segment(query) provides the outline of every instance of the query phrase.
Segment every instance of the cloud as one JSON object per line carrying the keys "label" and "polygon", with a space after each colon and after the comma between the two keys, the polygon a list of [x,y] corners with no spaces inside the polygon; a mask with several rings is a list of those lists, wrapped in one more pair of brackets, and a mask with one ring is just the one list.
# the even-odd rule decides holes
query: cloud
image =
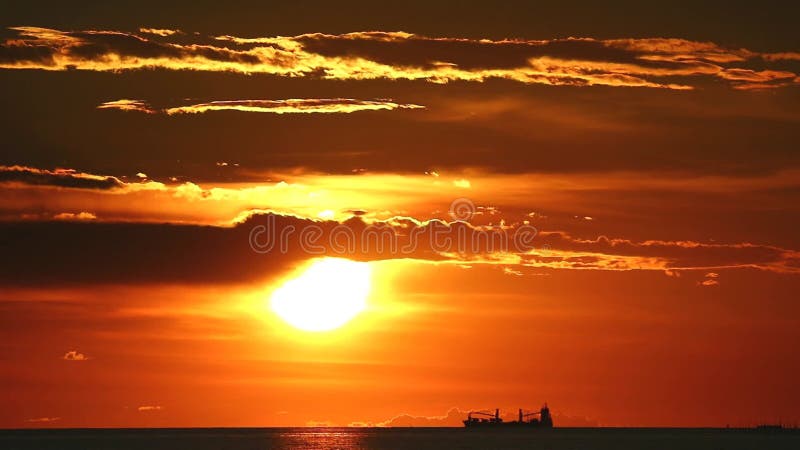
{"label": "cloud", "polygon": [[26,419],[25,422],[32,423],[49,423],[56,422],[61,420],[61,417],[40,417],[38,418],[34,418]]}
{"label": "cloud", "polygon": [[439,416],[416,416],[408,414],[401,414],[385,421],[378,423],[377,426],[384,427],[454,427],[463,426],[462,422],[469,411],[461,411],[459,408],[453,407],[445,415]]}
{"label": "cloud", "polygon": [[[58,197],[45,194],[49,190],[67,188],[80,197],[80,191],[100,194],[119,195],[147,192],[159,192],[168,189],[165,184],[140,177],[141,173],[134,175],[140,182],[132,182],[124,181],[118,177],[107,175],[97,175],[79,171],[75,169],[58,168],[51,170],[16,165],[12,166],[0,166],[0,186],[12,188],[14,195],[9,195],[6,199],[13,199],[12,203],[23,198],[25,192],[38,191],[37,201],[40,205],[37,211],[23,211],[19,216],[28,219],[87,220],[97,219],[97,213],[82,211],[76,213],[59,211],[69,206],[60,206],[57,210],[41,211],[41,207],[43,199],[52,197],[57,205],[65,199],[70,197],[61,191]],[[84,207],[85,203],[81,201],[81,205],[73,205],[75,209]]]}
{"label": "cloud", "polygon": [[123,111],[132,111],[141,112],[149,114],[155,114],[158,112],[153,109],[145,102],[141,100],[121,99],[120,100],[104,102],[97,107],[99,109],[111,109]]}
{"label": "cloud", "polygon": [[164,113],[170,115],[203,113],[213,111],[232,111],[270,113],[276,114],[351,113],[359,111],[369,111],[407,109],[424,109],[424,106],[413,104],[402,104],[387,100],[362,100],[343,98],[336,98],[332,99],[294,99],[272,100],[232,100],[216,101],[171,107],[160,110],[154,109],[145,102],[140,100],[130,100],[124,99],[102,103],[97,109],[114,109],[122,111],[135,111],[150,114]]}
{"label": "cloud", "polygon": [[73,351],[69,351],[63,355],[62,359],[68,361],[86,361],[90,359],[90,358],[86,356],[86,355],[75,350],[71,350]]}
{"label": "cloud", "polygon": [[95,214],[87,212],[72,213],[66,212],[54,214],[53,219],[58,220],[94,220],[98,218]]}
{"label": "cloud", "polygon": [[353,421],[355,422],[351,422],[346,426],[353,428],[358,428],[373,427],[376,425],[375,424],[371,422]]}
{"label": "cloud", "polygon": [[719,280],[718,282],[719,274],[714,272],[710,272],[705,274],[705,280],[698,282],[698,285],[709,287],[719,285]]}
{"label": "cloud", "polygon": [[622,238],[609,238],[601,235],[595,239],[579,239],[559,231],[541,231],[536,238],[540,239],[538,249],[521,256],[522,264],[537,267],[547,267],[552,263],[559,265],[567,264],[576,269],[629,270],[659,270],[675,272],[681,270],[699,270],[737,268],[753,268],[781,273],[800,274],[800,252],[775,246],[749,243],[707,243],[692,241],[670,241],[656,240],[634,241]]}
{"label": "cloud", "polygon": [[251,211],[232,226],[212,226],[148,223],[105,223],[93,221],[14,222],[0,223],[0,232],[5,238],[4,253],[15,257],[0,259],[0,281],[9,285],[118,283],[131,281],[134,273],[136,282],[217,283],[254,281],[290,269],[313,258],[332,256],[364,261],[395,259],[416,259],[447,264],[492,265],[517,271],[523,268],[563,270],[636,271],[716,271],[726,269],[752,269],[788,274],[800,274],[800,252],[775,246],[746,243],[705,243],[690,241],[639,241],[601,236],[595,239],[577,239],[564,232],[538,231],[522,223],[479,226],[457,221],[427,220],[399,216],[384,220],[373,220],[360,216],[323,220],[265,211]]}
{"label": "cloud", "polygon": [[[537,254],[517,254],[515,264],[552,264],[555,257],[568,259],[573,266],[660,267],[679,271],[692,261],[710,271],[729,262],[739,263],[737,253],[747,256],[742,261],[757,262],[754,257],[775,261],[780,252],[775,249],[713,247],[727,242],[726,246],[760,242],[765,234],[752,235],[744,230],[717,231],[710,217],[703,232],[671,228],[687,219],[686,215],[665,216],[675,207],[675,200],[696,198],[717,203],[715,209],[748,215],[760,213],[756,204],[766,191],[778,195],[772,206],[790,212],[795,211],[782,192],[794,192],[800,179],[794,171],[761,177],[710,177],[693,178],[614,175],[546,176],[486,175],[466,173],[472,184],[470,197],[490,199],[497,205],[475,205],[473,225],[499,224],[513,225],[512,232],[526,221],[540,231],[534,242]],[[372,174],[337,176],[309,174],[273,176],[230,164],[223,169],[233,175],[261,180],[248,183],[197,184],[175,180],[164,184],[153,181],[142,182],[131,176],[116,189],[66,189],[17,183],[2,191],[3,203],[0,213],[6,220],[51,220],[60,214],[85,212],[95,215],[97,222],[161,222],[228,226],[245,210],[242,221],[251,215],[253,206],[268,206],[271,211],[301,218],[344,219],[352,215],[371,221],[378,219],[388,221],[398,215],[419,221],[437,217],[449,221],[448,204],[465,193],[452,182],[462,177],[445,173],[440,176]],[[654,198],[668,199],[652,208],[648,224],[666,220],[669,227],[631,226],[621,219],[636,205],[647,205]],[[685,248],[690,241],[668,240],[672,236],[697,239],[698,249]],[[537,198],[537,214],[529,215],[529,198]],[[772,238],[784,248],[794,248],[791,240]],[[147,171],[149,176],[165,177],[169,174]],[[730,203],[731,193],[736,193],[737,202]],[[589,216],[598,218],[591,222],[581,218]],[[716,236],[717,242],[705,240],[708,236]],[[702,254],[708,256],[703,261],[695,258]],[[668,239],[652,240],[653,235]]]}
{"label": "cloud", "polygon": [[480,82],[495,78],[531,84],[587,86],[619,86],[671,89],[693,89],[703,80],[723,79],[736,89],[765,89],[799,84],[797,73],[780,67],[781,62],[795,60],[795,52],[761,53],[744,49],[730,49],[714,43],[675,39],[610,39],[574,38],[543,40],[504,39],[500,40],[424,36],[401,32],[359,32],[335,35],[319,33],[282,37],[241,38],[234,36],[220,36],[210,39],[192,35],[196,42],[178,41],[170,42],[171,30],[140,29],[139,33],[100,30],[66,31],[35,27],[11,27],[18,35],[5,40],[0,47],[0,67],[9,69],[78,70],[115,71],[150,68],[272,74],[282,76],[351,80],[383,79],[394,80],[422,80],[437,83],[456,81]]}
{"label": "cloud", "polygon": [[297,99],[275,100],[245,100],[219,101],[169,108],[164,111],[169,115],[191,113],[201,113],[209,111],[217,111],[230,110],[250,112],[258,112],[280,114],[307,113],[350,113],[358,111],[406,109],[424,109],[424,106],[412,104],[400,104],[389,101],[372,101],[339,98],[335,99]]}
{"label": "cloud", "polygon": [[324,421],[310,420],[306,422],[305,426],[308,427],[322,428],[325,427],[332,427],[336,425],[333,422],[329,421]]}
{"label": "cloud", "polygon": [[162,411],[164,407],[157,405],[142,405],[144,406],[139,406],[137,409],[138,412],[155,412]]}
{"label": "cloud", "polygon": [[79,172],[73,169],[58,168],[51,170],[15,165],[16,166],[0,166],[0,183],[20,183],[30,185],[42,185],[72,188],[108,190],[121,188],[126,184],[116,177],[95,175],[87,173]]}
{"label": "cloud", "polygon": [[179,30],[167,29],[149,28],[139,28],[139,33],[152,34],[158,36],[164,37],[174,35],[182,32]]}

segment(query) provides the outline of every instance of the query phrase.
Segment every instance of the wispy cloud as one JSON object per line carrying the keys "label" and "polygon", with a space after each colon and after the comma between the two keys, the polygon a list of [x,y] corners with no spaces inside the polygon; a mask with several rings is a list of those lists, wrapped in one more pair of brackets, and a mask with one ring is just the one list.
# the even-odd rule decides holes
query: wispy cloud
{"label": "wispy cloud", "polygon": [[90,358],[84,354],[79,352],[75,350],[71,350],[73,351],[69,351],[63,355],[62,359],[68,361],[86,361]]}
{"label": "wispy cloud", "polygon": [[72,169],[58,168],[50,170],[17,165],[12,166],[0,166],[0,183],[19,183],[27,185],[42,185],[62,187],[108,190],[122,187],[126,184],[114,176],[103,176],[80,172]]}
{"label": "wispy cloud", "polygon": [[56,422],[61,420],[61,417],[37,417],[39,418],[34,418],[26,419],[25,421],[29,423],[40,423],[40,424]]}
{"label": "wispy cloud", "polygon": [[351,113],[359,111],[371,111],[405,109],[424,109],[424,106],[413,104],[403,104],[388,100],[362,100],[343,98],[336,98],[332,99],[292,99],[270,100],[261,99],[253,100],[230,100],[199,103],[182,106],[169,107],[164,109],[154,109],[145,101],[124,99],[113,101],[105,102],[98,106],[98,109],[114,109],[122,111],[135,111],[150,114],[162,113],[170,115],[203,113],[213,111],[235,111],[280,114],[313,114],[322,113],[326,114],[345,113]]}
{"label": "wispy cloud", "polygon": [[167,29],[151,28],[139,28],[139,32],[142,33],[155,35],[164,37],[169,36],[180,33],[182,32],[179,30]]}
{"label": "wispy cloud", "polygon": [[104,102],[96,107],[99,109],[111,109],[123,111],[132,111],[141,112],[149,114],[154,114],[158,112],[153,109],[145,102],[141,100],[121,99],[120,100]]}
{"label": "wispy cloud", "polygon": [[171,30],[140,29],[138,33],[94,30],[66,31],[35,27],[12,27],[19,34],[0,45],[0,67],[9,69],[80,70],[115,71],[148,68],[259,73],[297,77],[316,77],[345,80],[379,79],[398,80],[423,80],[436,83],[455,81],[483,81],[496,78],[532,84],[591,86],[595,85],[684,89],[692,89],[704,80],[723,79],[736,89],[765,89],[799,84],[798,74],[781,63],[800,59],[795,51],[768,53],[724,47],[714,43],[675,39],[614,39],[572,38],[551,40],[435,38],[400,32],[360,32],[336,35],[317,33],[285,37],[242,38],[234,36],[203,37],[193,35],[194,43],[170,41]]}
{"label": "wispy cloud", "polygon": [[392,110],[399,109],[423,109],[424,106],[413,104],[400,104],[386,100],[372,101],[338,98],[336,99],[297,99],[275,100],[243,100],[219,101],[169,108],[164,111],[168,114],[203,113],[203,112],[228,110],[282,114],[305,113],[350,113],[358,111]]}
{"label": "wispy cloud", "polygon": [[163,407],[158,405],[142,405],[144,406],[139,406],[136,411],[143,412],[155,412],[163,410]]}
{"label": "wispy cloud", "polygon": [[705,279],[702,281],[698,282],[699,285],[708,287],[715,286],[719,285],[719,280],[718,282],[719,274],[715,272],[710,272],[705,274]]}
{"label": "wispy cloud", "polygon": [[98,218],[95,214],[88,212],[79,212],[77,213],[65,212],[54,214],[53,219],[58,220],[94,220]]}

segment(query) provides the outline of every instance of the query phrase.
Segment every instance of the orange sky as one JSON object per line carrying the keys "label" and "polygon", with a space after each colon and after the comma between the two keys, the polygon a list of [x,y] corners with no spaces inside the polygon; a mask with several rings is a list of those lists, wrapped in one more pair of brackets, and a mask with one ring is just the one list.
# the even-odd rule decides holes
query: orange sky
{"label": "orange sky", "polygon": [[[0,428],[356,425],[458,426],[469,410],[552,407],[556,426],[747,426],[764,421],[799,422],[796,346],[800,336],[796,293],[800,287],[798,112],[800,45],[785,13],[769,11],[769,20],[736,22],[749,14],[731,6],[725,26],[708,27],[704,5],[688,15],[666,8],[656,17],[646,7],[628,9],[625,22],[616,8],[593,12],[604,21],[571,20],[567,10],[519,4],[505,12],[428,6],[418,14],[385,9],[354,16],[328,4],[325,23],[283,5],[240,12],[209,9],[189,17],[168,6],[158,14],[108,8],[90,13],[57,9],[48,16],[22,5],[0,12],[0,77],[4,86],[0,180]],[[271,307],[271,294],[326,256],[368,263],[372,273],[365,310],[331,332],[297,330]],[[324,299],[357,294],[331,286],[313,286]],[[379,229],[397,248],[363,238]],[[342,234],[361,238],[353,248],[339,246]],[[308,230],[319,231],[313,246],[303,240]]]}

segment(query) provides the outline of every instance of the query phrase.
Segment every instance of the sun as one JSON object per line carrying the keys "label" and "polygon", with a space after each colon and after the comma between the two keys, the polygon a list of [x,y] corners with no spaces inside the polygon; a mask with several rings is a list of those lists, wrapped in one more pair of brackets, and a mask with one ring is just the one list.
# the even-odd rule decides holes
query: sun
{"label": "sun", "polygon": [[367,263],[335,258],[326,258],[315,261],[295,278],[288,280],[272,293],[270,301],[271,309],[288,324],[303,331],[318,332],[333,330],[343,326],[365,309],[367,304],[367,298],[371,290],[371,266]]}

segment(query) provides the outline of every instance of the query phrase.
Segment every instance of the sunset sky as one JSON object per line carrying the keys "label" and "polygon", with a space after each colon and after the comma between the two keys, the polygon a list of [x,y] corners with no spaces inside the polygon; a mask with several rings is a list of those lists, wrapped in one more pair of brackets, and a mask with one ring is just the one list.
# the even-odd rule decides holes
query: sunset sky
{"label": "sunset sky", "polygon": [[[560,6],[555,2],[393,3],[383,2],[147,2],[3,3],[0,9],[0,351],[0,428],[365,425],[458,426],[469,410],[551,407],[556,426],[731,426],[800,421],[800,233],[800,38],[797,7],[774,2],[708,2],[706,6],[629,2]],[[341,236],[358,236],[353,246],[339,245]],[[301,234],[317,233],[313,247]]]}

